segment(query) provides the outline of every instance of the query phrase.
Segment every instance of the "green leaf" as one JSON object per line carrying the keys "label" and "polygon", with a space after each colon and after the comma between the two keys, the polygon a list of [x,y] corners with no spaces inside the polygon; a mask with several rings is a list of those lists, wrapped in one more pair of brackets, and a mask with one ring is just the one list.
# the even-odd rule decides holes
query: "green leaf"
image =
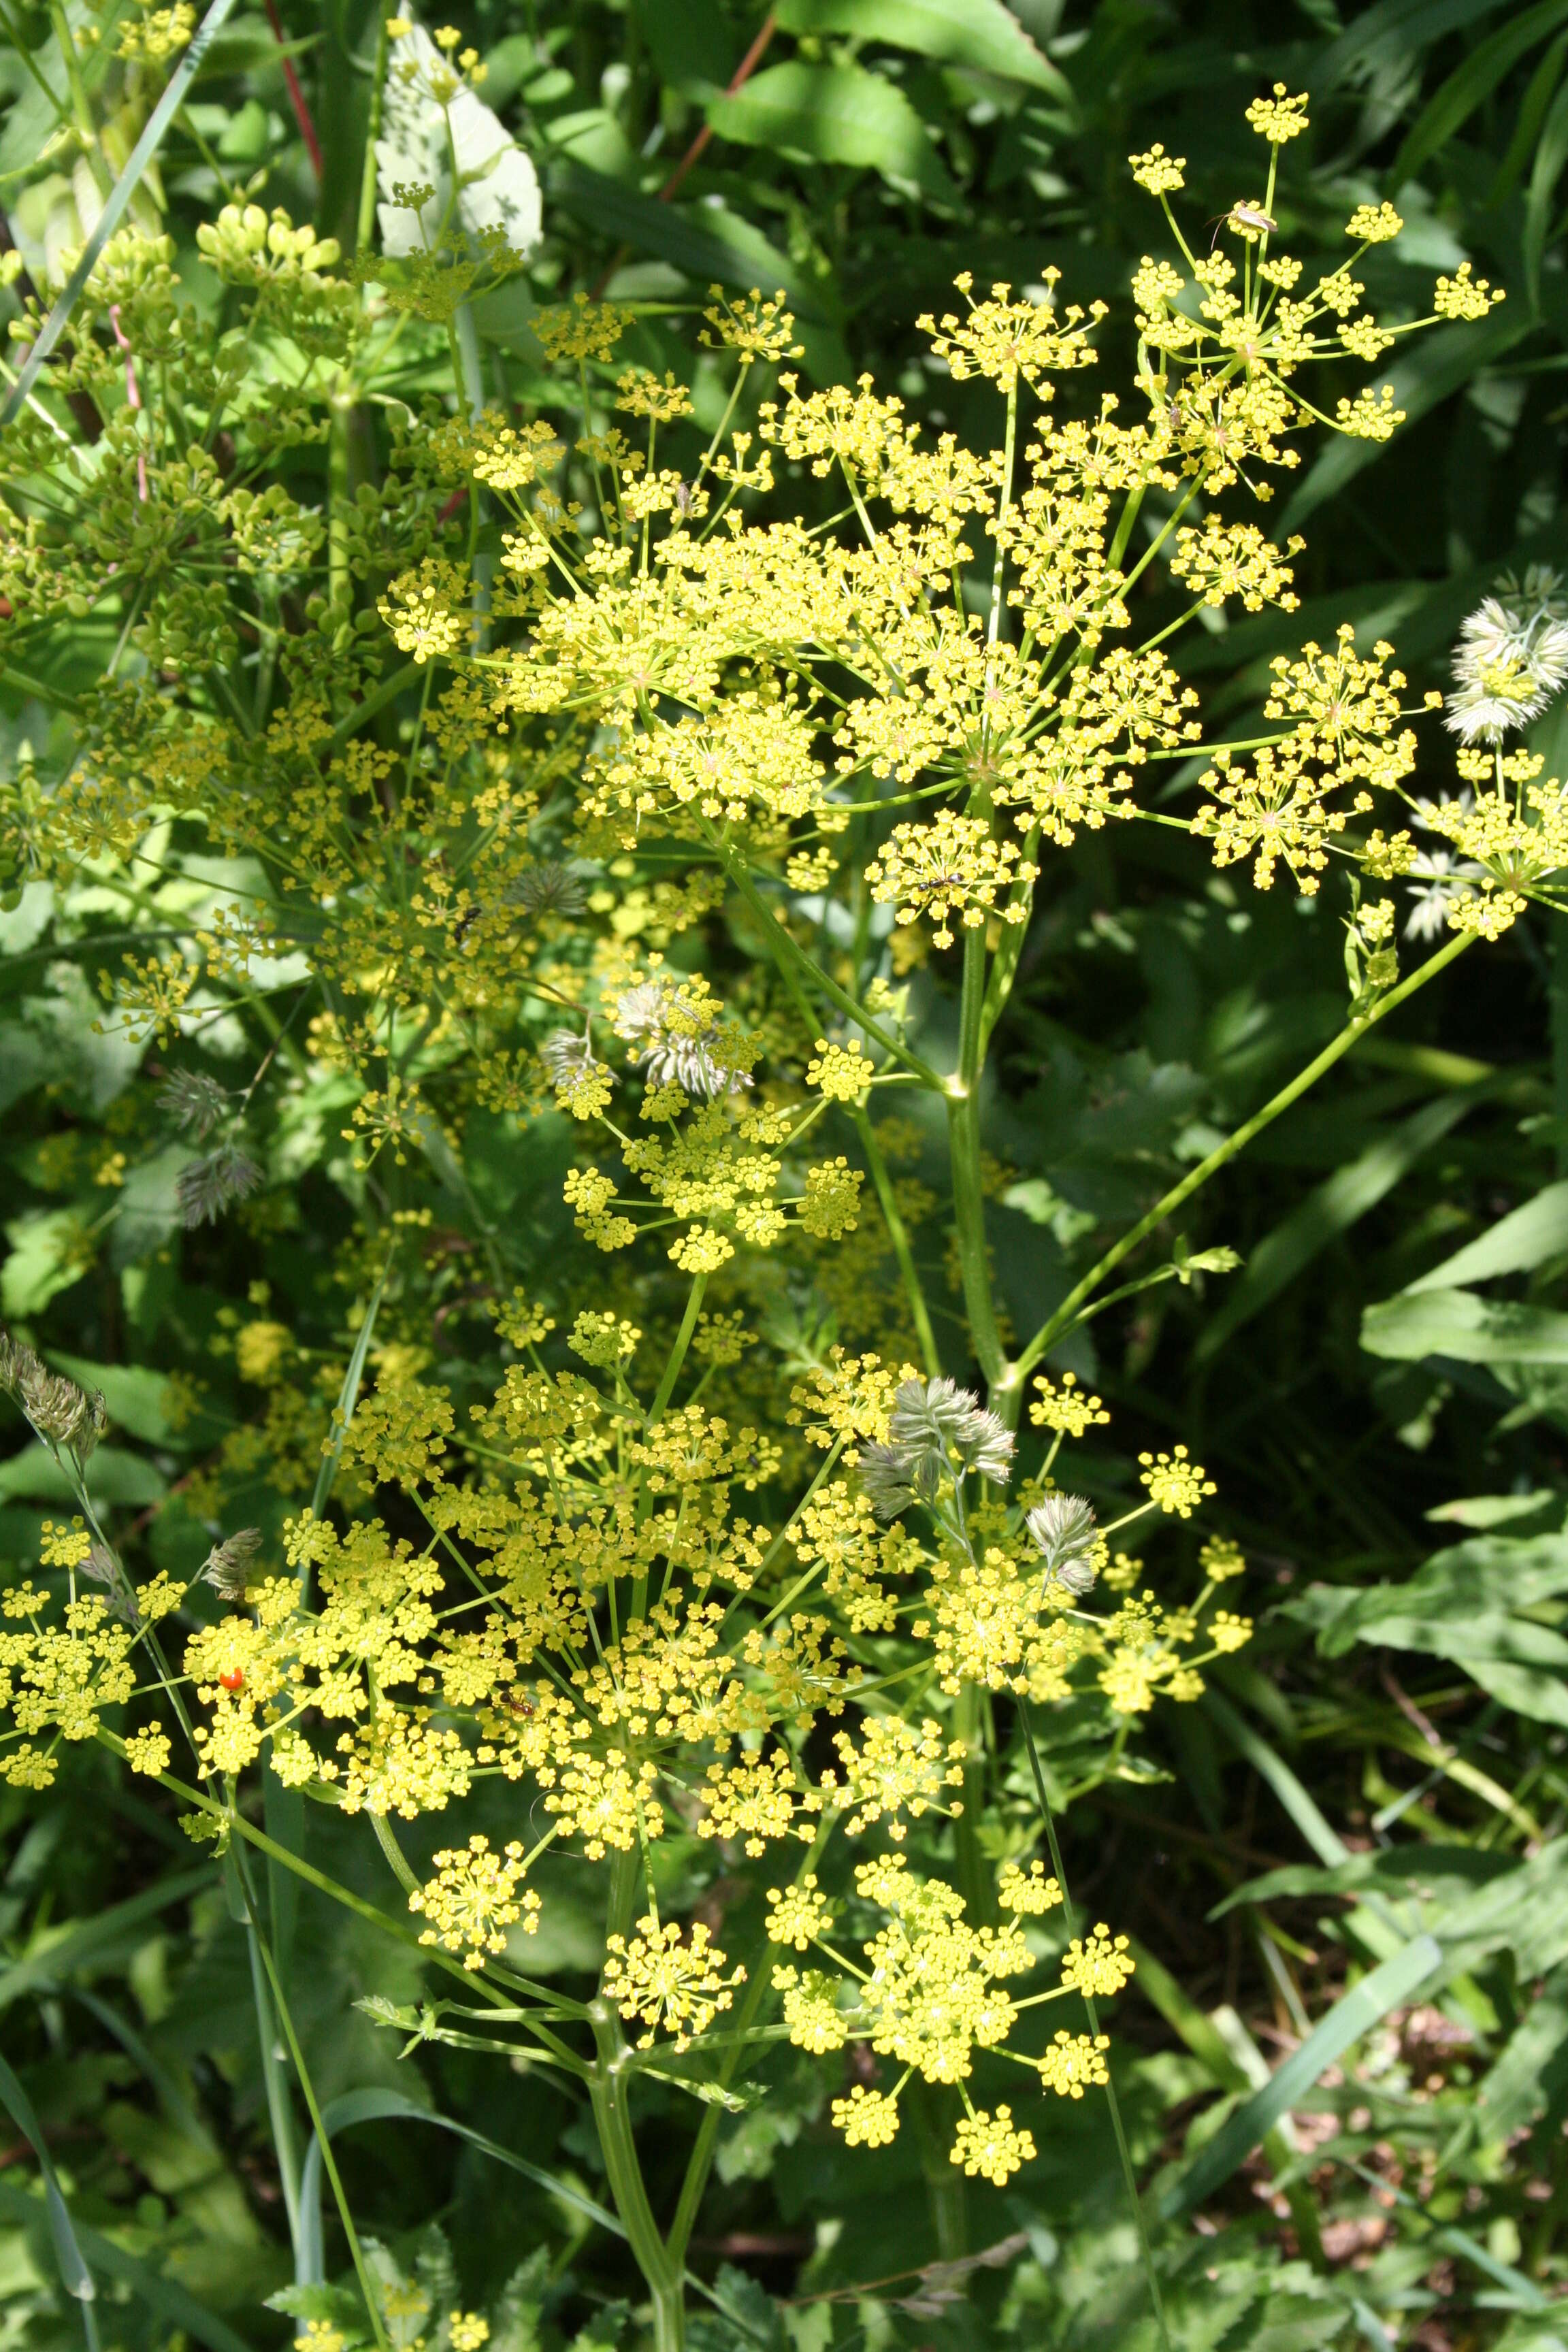
{"label": "green leaf", "polygon": [[1389,174],[1385,191],[1391,197],[1447,143],[1521,57],[1568,18],[1568,0],[1539,0],[1539,5],[1525,11],[1479,43],[1441,86],[1408,133]]}
{"label": "green leaf", "polygon": [[1421,51],[1451,32],[1496,12],[1503,0],[1382,0],[1358,16],[1344,33],[1319,56],[1309,78],[1310,89],[1325,91],[1345,82],[1366,82],[1382,71],[1399,76],[1414,70]]}
{"label": "green leaf", "polygon": [[[1501,311],[1486,321],[1436,330],[1423,338],[1421,344],[1370,380],[1377,385],[1391,384],[1395,404],[1412,423],[1475,378],[1531,332],[1534,322],[1521,305],[1505,303]],[[1334,434],[1290,500],[1279,528],[1283,531],[1298,529],[1320,506],[1346,488],[1363,470],[1375,463],[1389,446]]]}
{"label": "green leaf", "polygon": [[1554,194],[1568,159],[1568,88],[1559,91],[1547,114],[1535,152],[1526,199],[1522,252],[1527,293],[1531,310],[1540,313],[1542,289],[1542,267],[1552,218]]}
{"label": "green leaf", "polygon": [[62,2282],[68,2294],[86,2303],[96,2299],[97,2287],[80,2247],[35,2112],[22,2084],[5,2061],[0,2057],[0,2099],[37,2157],[44,2181],[45,2198],[52,2239]]}
{"label": "green leaf", "polygon": [[1074,93],[1065,76],[1041,54],[1015,16],[997,0],[783,0],[774,12],[781,27],[796,34],[840,33],[903,48],[951,64],[1027,83],[1070,103]]}
{"label": "green leaf", "polygon": [[1446,1356],[1461,1362],[1504,1364],[1568,1364],[1568,1315],[1514,1302],[1487,1300],[1468,1289],[1433,1288],[1400,1295],[1367,1308],[1362,1321],[1361,1345],[1374,1356],[1413,1361],[1430,1356]]}
{"label": "green leaf", "polygon": [[1559,1534],[1531,1538],[1479,1537],[1435,1553],[1415,1574],[1398,1584],[1383,1583],[1358,1591],[1317,1591],[1289,1605],[1289,1613],[1319,1628],[1318,1650],[1325,1656],[1344,1655],[1359,1640],[1384,1638],[1372,1631],[1394,1619],[1429,1626],[1447,1622],[1462,1627],[1500,1618],[1508,1610],[1528,1608],[1568,1591],[1568,1540]]}
{"label": "green leaf", "polygon": [[731,31],[722,14],[706,0],[637,0],[636,13],[661,83],[700,100],[723,89],[730,79],[737,59]]}
{"label": "green leaf", "polygon": [[28,1211],[4,1228],[10,1249],[0,1275],[0,1307],[8,1318],[24,1318],[37,1315],[54,1297],[81,1278],[91,1260],[84,1246],[84,1226],[80,1213],[71,1206],[55,1209]]}
{"label": "green leaf", "polygon": [[96,1389],[103,1395],[112,1425],[150,1444],[167,1444],[171,1435],[167,1416],[168,1384],[164,1375],[145,1367],[102,1364],[50,1350],[47,1361],[85,1389]]}
{"label": "green leaf", "polygon": [[[1245,1273],[1199,1338],[1194,1353],[1199,1362],[1211,1360],[1233,1334],[1265,1307],[1331,1242],[1385,1197],[1418,1160],[1477,1105],[1477,1092],[1444,1096],[1427,1104],[1321,1184],[1250,1253]],[[1562,1192],[1568,1214],[1568,1184],[1552,1189]]]}
{"label": "green leaf", "polygon": [[1335,1865],[1348,1859],[1350,1850],[1334,1832],[1302,1783],[1283,1759],[1258,1736],[1227,1700],[1211,1685],[1203,1696],[1202,1706],[1239,1753],[1268,1783],[1306,1842],[1326,1864]]}
{"label": "green leaf", "polygon": [[1241,2105],[1161,2201],[1163,2217],[1173,2220],[1188,2213],[1230,2178],[1249,2153],[1352,2043],[1426,1982],[1442,1964],[1443,1949],[1431,1935],[1422,1934],[1403,1946],[1342,1998],[1273,2075],[1268,2084]]}
{"label": "green leaf", "polygon": [[[80,2252],[102,2276],[123,2283],[135,2297],[171,2326],[208,2347],[208,2352],[253,2352],[244,2338],[174,2279],[165,2276],[103,2234],[79,2221],[71,2223]],[[22,2189],[0,2182],[0,2213],[15,2223],[25,2224],[37,2214],[37,2201]]]}
{"label": "green leaf", "polygon": [[690,221],[684,212],[574,160],[562,173],[550,174],[550,191],[556,202],[584,225],[641,253],[664,259],[703,286],[712,281],[746,288],[757,283],[766,292],[782,291],[801,315],[820,315],[820,305],[812,301],[812,290],[794,264],[757,236],[752,251],[742,256],[731,243]]}
{"label": "green leaf", "polygon": [[213,1870],[206,1866],[174,1874],[138,1894],[47,1937],[10,1965],[0,1969],[0,2010],[43,1985],[60,1982],[117,1940],[171,1906],[213,1885]]}
{"label": "green leaf", "polygon": [[859,67],[818,65],[797,60],[763,70],[736,92],[712,100],[707,112],[714,132],[739,144],[793,152],[818,162],[874,168],[893,181],[915,184],[926,196],[956,208],[963,203],[913,106],[893,83]]}
{"label": "green leaf", "polygon": [[71,274],[19,372],[0,413],[0,427],[11,423],[34,388],[42,367],[61,339],[100,254],[121,221],[210,46],[235,5],[235,0],[212,0],[203,20],[172,73],[106,203]]}
{"label": "green leaf", "polygon": [[[89,1459],[86,1473],[87,1490],[94,1502],[145,1508],[161,1502],[168,1492],[167,1482],[152,1461],[120,1447],[101,1445]],[[0,1462],[0,1502],[19,1498],[49,1503],[73,1503],[78,1491],[68,1475],[47,1446],[35,1443]]]}
{"label": "green leaf", "polygon": [[1568,1250],[1568,1180],[1551,1184],[1448,1259],[1405,1286],[1404,1297],[1432,1288],[1456,1287],[1501,1275],[1530,1270]]}
{"label": "green leaf", "polygon": [[[626,2234],[616,2217],[581,2191],[468,2126],[390,2090],[369,2088],[342,2094],[321,2109],[321,2125],[328,2137],[361,2123],[380,2120],[413,2120],[449,2132],[529,2179],[617,2236]],[[301,2284],[318,2284],[322,2279],[324,2253],[321,2227],[321,2146],[320,2138],[312,2134],[300,2175],[301,2231],[298,2263]]]}

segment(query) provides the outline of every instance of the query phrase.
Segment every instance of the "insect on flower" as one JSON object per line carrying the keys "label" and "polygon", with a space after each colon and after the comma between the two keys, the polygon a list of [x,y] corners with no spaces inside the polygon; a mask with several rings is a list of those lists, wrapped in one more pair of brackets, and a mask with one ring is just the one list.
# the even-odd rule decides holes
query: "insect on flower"
{"label": "insect on flower", "polygon": [[243,1670],[237,1667],[220,1674],[218,1679],[223,1688],[231,1693],[237,1692],[244,1686],[245,1675]]}
{"label": "insect on flower", "polygon": [[1223,228],[1229,227],[1234,233],[1264,237],[1278,231],[1279,223],[1260,206],[1238,200],[1226,214],[1215,217],[1211,245],[1212,251]]}

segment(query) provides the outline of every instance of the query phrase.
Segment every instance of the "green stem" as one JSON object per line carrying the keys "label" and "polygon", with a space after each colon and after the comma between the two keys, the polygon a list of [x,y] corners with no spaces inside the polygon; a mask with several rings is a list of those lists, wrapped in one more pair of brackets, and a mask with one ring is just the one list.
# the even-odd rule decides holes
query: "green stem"
{"label": "green stem", "polygon": [[[1142,2203],[1116,2091],[1108,2068],[1107,2098],[1121,2172],[1137,2233],[1143,2273],[1164,2352],[1173,2352]],[[1018,1698],[1018,1711],[1054,1873],[1062,1894],[1064,1917],[1070,1939],[1079,1932],[1026,1699]],[[1091,2035],[1100,2033],[1098,2008],[1093,1997],[1086,1991],[1083,1997]]]}
{"label": "green stem", "polygon": [[935,1378],[941,1374],[942,1365],[926,1302],[906,1227],[897,1203],[885,1160],[864,1104],[856,1104],[851,1112],[878,1196],[908,1301],[928,1377]]}
{"label": "green stem", "polygon": [[266,1939],[257,1932],[256,1940],[267,1972],[278,2014],[285,2034],[344,2231],[375,2340],[382,2352],[390,2352],[377,2294],[367,2266],[331,2144]]}
{"label": "green stem", "polygon": [[[716,2103],[708,2107],[697,2135],[667,2243],[668,2257],[678,2270],[681,2267],[707,2183],[722,2111]],[[733,2037],[718,2074],[719,2085],[725,2088],[733,2076],[771,1990],[773,1972],[769,1947],[765,1942],[749,1975],[745,1994],[736,2016]],[[815,1870],[838,1817],[830,1811],[824,1818],[795,1875],[797,1886]]]}
{"label": "green stem", "polygon": [[240,1874],[247,1911],[247,1931],[264,2085],[291,2247],[298,2265],[300,2250],[300,2159],[297,2128],[278,2041],[252,1891],[244,1871]]}
{"label": "green stem", "polygon": [[363,257],[370,248],[376,215],[377,164],[375,145],[381,127],[389,46],[387,11],[378,10],[378,27],[356,226],[355,256]]}
{"label": "green stem", "polygon": [[[373,1904],[357,1895],[258,1829],[240,1813],[232,1811],[169,1772],[155,1775],[160,1784],[209,1818],[224,1823],[253,1846],[383,1932],[419,1952],[421,1957],[499,2006],[511,2006],[510,2000],[466,1969],[458,1960],[421,1945],[416,1932]],[[508,1971],[507,1980],[545,2004],[574,2017],[586,2016],[585,2009],[560,1993]],[[125,1741],[100,1727],[96,1736],[101,1744],[124,1759]]]}
{"label": "green stem", "polygon": [[996,1911],[994,1895],[978,1837],[985,1794],[985,1762],[982,1738],[981,1685],[972,1681],[963,1682],[952,1724],[954,1736],[964,1742],[965,1754],[963,1768],[963,1809],[954,1823],[958,1881],[968,1916],[977,1927],[994,1923]]}
{"label": "green stem", "polygon": [[1079,1309],[1102,1282],[1151,1233],[1233,1159],[1262,1130],[1303,1095],[1379,1022],[1454,961],[1472,942],[1471,934],[1457,934],[1405,982],[1388,992],[1368,1013],[1352,1019],[1333,1041],[1287,1085],[1173,1188],[1101,1257],[1026,1346],[1010,1372],[1016,1385],[1076,1319]]}
{"label": "green stem", "polygon": [[708,1278],[706,1271],[694,1276],[684,1315],[649,1411],[646,1429],[650,1429],[658,1423],[668,1405],[695,1329]]}
{"label": "green stem", "polygon": [[758,893],[743,864],[736,858],[710,825],[700,818],[703,832],[723,865],[730,878],[763,928],[765,940],[782,967],[789,958],[831,1003],[934,1091],[945,1091],[948,1083],[928,1064],[902,1045],[824,971],[799,944]]}
{"label": "green stem", "polygon": [[980,1149],[979,1084],[982,1063],[982,1017],[984,997],[985,950],[984,930],[978,928],[965,934],[960,1017],[960,1062],[956,1081],[944,1089],[947,1103],[954,1225],[970,1334],[976,1359],[989,1389],[1005,1384],[1009,1369],[996,1322],[985,1238]]}
{"label": "green stem", "polygon": [[595,2043],[596,2062],[588,2077],[590,2097],[614,2204],[626,2231],[629,2245],[648,2288],[653,2306],[655,2352],[681,2352],[685,2342],[683,2265],[666,2247],[652,2212],[633,2135],[629,2102],[634,2069],[615,2005],[602,1996],[589,2005],[589,2019]]}

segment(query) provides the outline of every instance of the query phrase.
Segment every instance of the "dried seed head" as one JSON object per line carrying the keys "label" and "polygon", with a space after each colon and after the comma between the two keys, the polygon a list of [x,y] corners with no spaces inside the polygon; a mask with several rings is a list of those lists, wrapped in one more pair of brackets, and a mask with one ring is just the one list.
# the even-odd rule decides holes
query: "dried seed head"
{"label": "dried seed head", "polygon": [[190,1132],[200,1141],[225,1115],[229,1099],[228,1092],[206,1073],[178,1069],[172,1072],[157,1097],[158,1107],[173,1118],[181,1130]]}
{"label": "dried seed head", "polygon": [[1026,1528],[1041,1554],[1046,1573],[1076,1596],[1087,1593],[1096,1581],[1098,1568],[1095,1555],[1100,1542],[1091,1505],[1081,1497],[1053,1493],[1026,1515]]}
{"label": "dried seed head", "polygon": [[247,1591],[249,1567],[263,1544],[260,1529],[253,1527],[237,1530],[212,1549],[199,1574],[226,1601],[243,1604]]}
{"label": "dried seed head", "polygon": [[51,1373],[30,1349],[23,1351],[28,1360],[18,1368],[13,1391],[31,1423],[42,1437],[57,1445],[70,1445],[84,1464],[109,1426],[104,1397],[98,1391],[87,1391],[65,1375]]}
{"label": "dried seed head", "polygon": [[240,1146],[231,1141],[219,1144],[213,1152],[182,1171],[175,1184],[176,1201],[184,1224],[188,1229],[216,1220],[228,1206],[258,1191],[264,1178],[260,1167]]}
{"label": "dried seed head", "polygon": [[525,872],[509,886],[505,897],[532,920],[548,914],[574,916],[582,912],[586,899],[582,880],[570,867],[558,861],[545,861]]}
{"label": "dried seed head", "polygon": [[905,1381],[897,1391],[888,1429],[893,1445],[939,1460],[947,1455],[954,1456],[959,1473],[973,1472],[1001,1484],[1009,1478],[1016,1441],[997,1416],[982,1407],[977,1397],[945,1376],[922,1382],[915,1378]]}
{"label": "dried seed head", "polygon": [[42,1373],[43,1368],[34,1350],[24,1342],[17,1340],[4,1326],[0,1326],[0,1388],[14,1397],[19,1397],[22,1380],[25,1376]]}
{"label": "dried seed head", "polygon": [[911,1453],[907,1447],[872,1441],[859,1450],[858,1478],[876,1517],[889,1521],[913,1503],[934,1500],[940,1479],[940,1463],[933,1455]]}

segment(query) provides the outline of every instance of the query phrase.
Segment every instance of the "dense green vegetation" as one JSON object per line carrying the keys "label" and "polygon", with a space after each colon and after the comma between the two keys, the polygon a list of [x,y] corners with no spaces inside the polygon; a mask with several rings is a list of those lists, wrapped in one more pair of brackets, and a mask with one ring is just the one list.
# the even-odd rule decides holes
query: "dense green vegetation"
{"label": "dense green vegetation", "polygon": [[[204,1722],[255,1687],[266,1648],[222,1630],[265,1577],[313,1571],[295,1528],[425,1546],[441,1508],[440,1416],[475,1482],[541,1437],[522,1409],[476,1423],[512,1375],[591,1376],[654,1467],[565,1444],[553,1475],[576,1528],[721,1476],[760,1539],[756,1617],[811,1563],[773,1548],[822,1456],[801,1434],[801,1397],[843,1347],[988,1394],[1019,1436],[1015,1492],[1050,1471],[1109,1527],[1144,1498],[1139,1456],[1185,1446],[1218,1492],[1137,1538],[1166,1611],[1206,1588],[1200,1552],[1247,1569],[1218,1596],[1252,1639],[1204,1654],[1202,1696],[921,1684],[910,1717],[969,1740],[957,1819],[939,1774],[901,1851],[996,1927],[996,1868],[1059,1864],[1075,1915],[1030,1916],[1035,1961],[1100,1920],[1129,1938],[1137,1970],[1103,2017],[1116,2105],[1091,2078],[1080,2099],[978,2061],[973,2099],[1033,2133],[999,2185],[951,2165],[952,2085],[915,2080],[898,2138],[847,2147],[834,2099],[893,2089],[885,2054],[719,2052],[718,2090],[668,2041],[637,2079],[629,2157],[662,2231],[703,2180],[662,2300],[588,2031],[609,1927],[642,1907],[583,1829],[531,1864],[538,1932],[515,1931],[485,1982],[431,1955],[405,1906],[445,1849],[545,1839],[552,1783],[478,1780],[451,1812],[377,1806],[368,1748],[335,1783],[240,1743],[200,1786],[144,1638],[135,1695],[47,1769],[0,1747],[0,2320],[9,2344],[1060,2351],[1416,2345],[1540,2352],[1568,2339],[1568,922],[1547,883],[1498,938],[1458,953],[1412,881],[1365,877],[1352,811],[1318,892],[1255,887],[1190,831],[1206,761],[1173,736],[1136,771],[1149,823],[1084,824],[1068,843],[997,822],[1038,866],[945,946],[940,888],[897,926],[867,866],[921,789],[885,747],[851,763],[848,833],[788,831],[760,733],[723,786],[741,809],[615,805],[615,730],[652,731],[670,675],[550,701],[521,540],[551,540],[562,572],[615,534],[616,428],[646,447],[647,378],[692,388],[658,425],[657,539],[686,515],[709,449],[774,470],[748,517],[847,544],[855,509],[814,449],[766,441],[780,359],[807,402],[864,374],[963,448],[1000,446],[999,384],[932,356],[959,275],[1106,306],[1093,374],[1067,371],[1017,447],[1103,392],[1142,423],[1136,268],[1175,250],[1128,163],[1159,141],[1198,260],[1252,253],[1233,208],[1264,204],[1248,107],[1279,83],[1308,95],[1311,128],[1280,148],[1267,219],[1312,278],[1345,258],[1346,220],[1390,201],[1404,217],[1355,262],[1370,309],[1397,323],[1468,264],[1507,299],[1363,363],[1340,351],[1316,370],[1317,408],[1387,381],[1405,421],[1390,439],[1301,430],[1271,503],[1204,502],[1289,541],[1299,607],[1206,604],[1165,647],[1204,742],[1266,733],[1275,659],[1345,625],[1366,663],[1390,640],[1410,691],[1449,689],[1457,634],[1501,574],[1567,570],[1568,1],[529,0],[456,10],[458,68],[517,146],[505,172],[460,191],[398,97],[412,50],[353,0],[224,18],[177,87],[196,16],[0,0],[0,203],[10,224],[0,554],[0,1581],[116,1603],[105,1641],[155,1624],[171,1682],[194,1639]],[[672,1264],[653,1242],[602,1246],[618,1199],[574,1216],[596,1053],[784,1121],[778,1246]],[[647,1884],[763,1996],[765,1896],[801,1860],[672,1806]],[[725,642],[731,697],[849,692],[840,667]],[[721,1469],[654,1427],[698,1402],[762,1437]],[[1022,1415],[1020,1355],[1111,1415],[1061,1429]],[[1392,1003],[1378,929],[1351,927],[1352,881],[1398,908],[1400,973],[1445,965]],[[1196,461],[1123,514],[1131,571],[1171,524]],[[1163,555],[1128,593],[1140,645],[1186,612]],[[1417,728],[1410,793],[1456,790],[1454,744],[1434,715]],[[72,263],[109,195],[135,180],[105,267],[73,295]],[[1351,1051],[1226,1158],[1223,1143],[1360,1021]],[[845,1637],[877,1676],[914,1671],[874,1602]],[[896,1094],[837,1087],[818,1040],[861,1043]],[[520,1746],[548,1706],[494,1691],[487,1738]],[[735,326],[752,288],[786,302],[784,353]],[[976,520],[960,590],[983,632],[992,551]],[[1568,703],[1522,738],[1568,772]],[[652,970],[712,992],[624,1011]],[[801,1732],[812,1780],[837,1769],[835,1719]],[[1092,1607],[1115,1612],[1130,1579],[1103,1576]]]}

